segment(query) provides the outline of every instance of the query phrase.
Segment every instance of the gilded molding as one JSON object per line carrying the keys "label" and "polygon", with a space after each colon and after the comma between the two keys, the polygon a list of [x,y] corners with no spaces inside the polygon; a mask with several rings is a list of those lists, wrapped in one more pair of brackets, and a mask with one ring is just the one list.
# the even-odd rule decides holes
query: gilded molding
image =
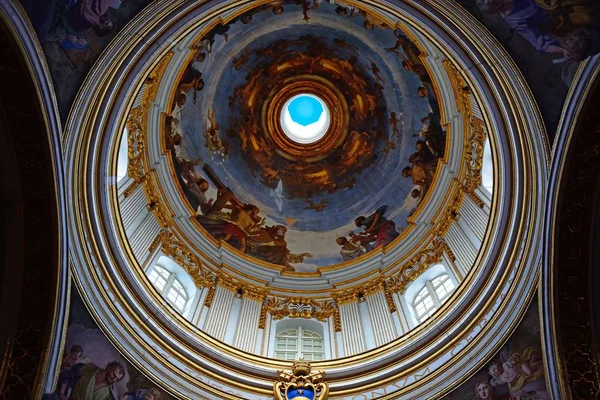
{"label": "gilded molding", "polygon": [[445,68],[456,96],[457,103],[456,104],[458,111],[462,113],[465,119],[469,120],[472,116],[472,108],[470,99],[471,91],[460,71],[455,67],[451,61],[446,59],[441,62]]}
{"label": "gilded molding", "polygon": [[397,312],[397,308],[392,296],[392,291],[388,288],[387,284],[384,292],[387,305],[390,312],[391,313]]}
{"label": "gilded molding", "polygon": [[140,106],[131,109],[126,124],[128,132],[128,168],[127,173],[134,181],[136,185],[144,179],[146,174],[143,160],[145,148],[146,133],[143,127],[143,121],[144,109]]}
{"label": "gilded molding", "polygon": [[444,212],[442,216],[438,222],[433,232],[436,237],[443,237],[448,231],[451,225],[457,220],[460,207],[461,207],[464,196],[464,192],[462,186],[460,185],[454,189],[450,198],[450,201]]}
{"label": "gilded molding", "polygon": [[126,198],[132,195],[137,188],[139,183],[134,180],[132,184],[131,184],[124,190],[123,194],[125,198]]}
{"label": "gilded molding", "polygon": [[164,74],[174,54],[171,50],[160,59],[152,71],[146,79],[145,84],[145,88],[146,88],[142,102],[142,107],[146,110],[152,103],[156,98],[161,81]]}
{"label": "gilded molding", "polygon": [[442,244],[443,250],[447,255],[449,259],[453,262],[456,261],[456,257],[454,253],[448,244],[444,239],[442,242]]}
{"label": "gilded molding", "polygon": [[420,274],[428,269],[431,264],[439,262],[442,258],[446,241],[442,238],[437,236],[431,243],[428,248],[420,251],[414,257],[410,259],[408,263],[404,264],[400,272],[392,276],[386,280],[388,290],[394,293],[398,292],[403,293],[411,282],[418,278]]}
{"label": "gilded molding", "polygon": [[337,305],[340,306],[346,304],[351,303],[358,300],[358,288],[352,288],[347,290],[339,291],[335,291],[331,293],[332,297]]}
{"label": "gilded molding", "polygon": [[264,329],[266,328],[267,312],[267,308],[264,302],[263,303],[260,311],[258,328],[260,329]]}
{"label": "gilded molding", "polygon": [[159,234],[162,250],[164,254],[171,257],[176,262],[181,265],[192,278],[197,287],[210,287],[214,286],[216,277],[213,273],[205,268],[204,267],[200,259],[192,252],[184,246],[182,242],[178,240],[170,230],[162,230]]}
{"label": "gilded molding", "polygon": [[338,308],[336,308],[336,310],[333,315],[334,331],[337,332],[342,332],[341,319],[340,313]]}
{"label": "gilded molding", "polygon": [[216,285],[212,285],[211,287],[210,285],[204,304],[204,306],[210,308],[212,304],[212,300],[213,301],[216,289]]}
{"label": "gilded molding", "polygon": [[[471,193],[482,184],[482,179],[481,172],[483,164],[483,159],[484,147],[487,136],[484,126],[484,122],[480,118],[471,117],[469,120],[471,126],[470,135],[465,144],[467,169],[463,184],[465,192]],[[477,203],[479,202],[474,199]]]}
{"label": "gilded molding", "polygon": [[242,295],[261,302],[265,299],[268,294],[269,290],[260,288],[249,284],[245,282],[235,279],[226,274],[221,271],[219,271],[217,275],[217,284],[222,287],[233,292],[237,293],[241,293]]}
{"label": "gilded molding", "polygon": [[265,299],[268,293],[268,290],[260,289],[255,287],[251,287],[245,284],[242,288],[243,296],[260,302],[262,303]]}
{"label": "gilded molding", "polygon": [[160,232],[153,240],[149,247],[150,254],[151,253],[153,253],[158,247],[161,243],[161,239]]}
{"label": "gilded molding", "polygon": [[281,299],[270,297],[266,300],[263,306],[264,310],[270,314],[275,321],[285,317],[296,318],[315,319],[324,322],[330,317],[335,314],[337,310],[333,302],[329,301],[319,301],[309,298],[299,298],[301,297]]}
{"label": "gilded molding", "polygon": [[338,306],[356,301],[360,298],[374,294],[380,291],[385,291],[386,289],[385,280],[383,276],[379,276],[367,282],[352,288],[338,291],[332,293],[332,296]]}
{"label": "gilded molding", "polygon": [[359,291],[365,296],[368,296],[376,293],[380,291],[384,291],[385,289],[385,283],[384,278],[380,276],[375,279],[374,279],[359,287]]}

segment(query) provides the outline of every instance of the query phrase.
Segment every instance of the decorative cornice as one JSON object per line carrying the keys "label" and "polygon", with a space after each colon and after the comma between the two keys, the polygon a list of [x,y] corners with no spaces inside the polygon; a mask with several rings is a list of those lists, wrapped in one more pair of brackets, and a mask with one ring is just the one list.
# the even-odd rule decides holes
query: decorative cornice
{"label": "decorative cornice", "polygon": [[270,290],[261,288],[254,286],[242,281],[235,279],[219,270],[217,274],[217,284],[222,287],[235,293],[239,293],[243,296],[256,300],[260,302],[263,302]]}
{"label": "decorative cornice", "polygon": [[436,237],[426,249],[420,251],[416,255],[403,265],[400,271],[386,280],[386,285],[389,291],[403,293],[411,282],[417,279],[420,274],[428,269],[430,265],[439,262],[442,258],[444,250],[447,245],[444,239],[440,237]]}
{"label": "decorative cornice", "polygon": [[337,305],[339,306],[357,301],[358,299],[358,288],[353,288],[345,290],[332,292],[332,297]]}

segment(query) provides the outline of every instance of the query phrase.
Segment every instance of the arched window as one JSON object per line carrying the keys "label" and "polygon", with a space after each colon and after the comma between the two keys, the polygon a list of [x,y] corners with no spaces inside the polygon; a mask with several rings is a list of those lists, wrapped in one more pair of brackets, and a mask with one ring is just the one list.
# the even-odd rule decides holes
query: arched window
{"label": "arched window", "polygon": [[455,286],[448,274],[444,274],[425,282],[425,286],[419,291],[413,302],[413,307],[418,321],[423,322],[433,314],[447,299],[455,288]]}
{"label": "arched window", "polygon": [[302,357],[308,361],[320,361],[324,359],[324,341],[322,336],[312,331],[304,329],[302,326],[296,328],[284,330],[276,335],[275,352],[275,358],[286,360],[296,360]]}
{"label": "arched window", "polygon": [[166,300],[182,314],[189,299],[189,298],[182,284],[178,281],[175,273],[170,272],[161,266],[156,265],[151,268],[148,274],[148,277],[153,286],[157,289]]}

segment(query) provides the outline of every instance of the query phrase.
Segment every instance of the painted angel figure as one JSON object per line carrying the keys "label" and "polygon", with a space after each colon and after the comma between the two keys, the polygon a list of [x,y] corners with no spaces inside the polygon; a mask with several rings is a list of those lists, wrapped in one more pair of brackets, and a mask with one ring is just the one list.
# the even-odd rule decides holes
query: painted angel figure
{"label": "painted angel figure", "polygon": [[219,135],[219,131],[220,127],[216,120],[215,112],[212,108],[208,113],[209,126],[203,135],[206,141],[204,146],[208,147],[211,152],[217,152],[224,156],[227,154],[227,150],[224,144]]}

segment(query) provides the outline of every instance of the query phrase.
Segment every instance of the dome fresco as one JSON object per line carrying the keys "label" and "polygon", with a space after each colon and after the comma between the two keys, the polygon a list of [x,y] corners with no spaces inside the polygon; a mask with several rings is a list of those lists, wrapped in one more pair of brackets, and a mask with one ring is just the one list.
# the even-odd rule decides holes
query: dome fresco
{"label": "dome fresco", "polygon": [[543,197],[545,149],[536,107],[510,60],[484,29],[467,17],[454,21],[447,15],[462,15],[454,2],[262,1],[196,1],[176,0],[155,3],[125,28],[98,61],[82,89],[67,124],[65,162],[70,184],[68,213],[76,236],[72,236],[73,277],[99,328],[127,359],[145,354],[137,367],[176,397],[270,400],[281,370],[289,371],[290,361],[304,358],[321,372],[333,398],[441,398],[487,361],[497,349],[488,343],[506,341],[535,291],[538,261],[539,215]]}
{"label": "dome fresco", "polygon": [[[190,57],[181,67],[168,112],[164,114],[163,142],[171,157],[173,171],[198,230],[217,244],[221,241],[245,256],[294,270],[308,271],[362,257],[373,250],[397,245],[415,210],[425,206],[423,198],[435,183],[437,164],[443,159],[449,136],[442,124],[436,89],[418,47],[405,32],[376,16],[354,7],[332,2],[279,2],[257,7],[229,21],[215,26],[196,40]],[[302,143],[286,133],[285,114],[288,108],[293,121],[323,130],[312,143]],[[315,110],[300,116],[303,96],[309,100],[313,96]],[[320,122],[325,112],[328,117],[327,124]]]}

